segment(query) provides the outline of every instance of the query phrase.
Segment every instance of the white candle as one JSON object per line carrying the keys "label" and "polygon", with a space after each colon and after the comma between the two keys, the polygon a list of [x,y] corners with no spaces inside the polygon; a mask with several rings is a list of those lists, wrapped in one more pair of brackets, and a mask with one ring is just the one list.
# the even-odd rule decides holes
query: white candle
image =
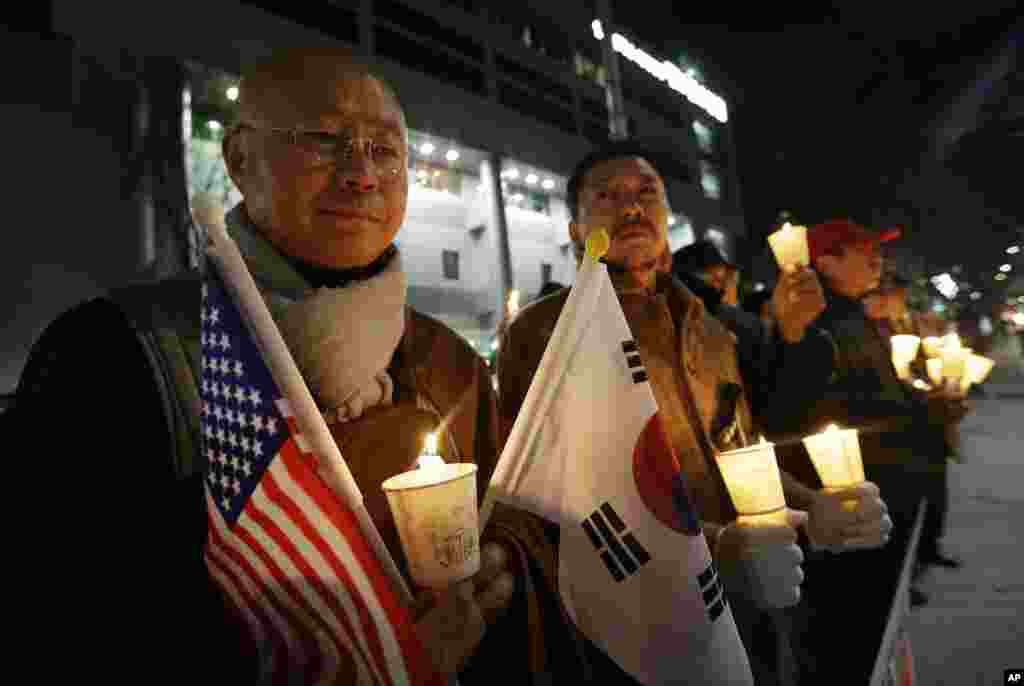
{"label": "white candle", "polygon": [[799,266],[806,266],[810,265],[809,250],[807,240],[807,228],[803,226],[794,226],[787,222],[777,231],[769,235],[768,241],[778,263],[781,269],[788,272]]}
{"label": "white candle", "polygon": [[864,482],[865,478],[857,430],[853,429],[840,430],[836,425],[831,424],[821,433],[804,438],[803,441],[825,489],[841,489]]}
{"label": "white candle", "polygon": [[760,443],[744,448],[720,453],[717,458],[718,465],[731,499],[737,511],[739,521],[754,525],[788,525],[786,504],[773,444],[762,439]]}
{"label": "white candle", "polygon": [[921,341],[919,337],[911,335],[897,335],[891,337],[891,353],[893,363],[899,377],[905,380],[910,378],[910,365],[917,356]]}
{"label": "white candle", "polygon": [[382,485],[388,500],[413,579],[422,587],[442,589],[476,574],[480,567],[479,532],[476,485],[476,464],[445,463],[436,450],[436,436],[429,434],[425,442],[425,449],[418,459],[418,468],[387,479]]}

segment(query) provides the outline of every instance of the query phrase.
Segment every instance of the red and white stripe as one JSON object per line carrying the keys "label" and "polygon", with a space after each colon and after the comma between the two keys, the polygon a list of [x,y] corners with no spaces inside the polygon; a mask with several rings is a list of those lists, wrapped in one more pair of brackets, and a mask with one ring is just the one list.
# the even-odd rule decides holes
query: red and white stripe
{"label": "red and white stripe", "polygon": [[[283,444],[233,528],[229,528],[207,492],[210,532],[207,561],[213,577],[240,610],[259,644],[278,643],[286,653],[276,660],[279,669],[314,671],[326,681],[336,677],[342,659],[354,663],[359,683],[386,686],[434,681],[435,677],[416,638],[406,608],[402,607],[360,532],[354,515],[324,484],[315,473],[313,457],[300,452],[301,437],[295,434]],[[288,417],[292,430],[296,424]],[[286,402],[280,408],[287,413]]]}

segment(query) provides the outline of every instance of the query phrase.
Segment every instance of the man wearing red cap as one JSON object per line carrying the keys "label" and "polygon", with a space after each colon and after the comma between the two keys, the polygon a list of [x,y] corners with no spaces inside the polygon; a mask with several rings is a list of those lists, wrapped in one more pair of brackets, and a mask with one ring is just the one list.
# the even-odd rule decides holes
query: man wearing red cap
{"label": "man wearing red cap", "polygon": [[[867,684],[878,651],[922,489],[922,479],[915,476],[920,465],[931,456],[944,457],[942,425],[946,405],[943,399],[928,397],[900,380],[892,364],[890,344],[866,315],[861,298],[879,286],[883,267],[882,243],[897,239],[899,230],[876,232],[844,218],[813,226],[808,233],[810,258],[825,287],[827,307],[814,325],[829,333],[835,349],[835,373],[817,395],[818,401],[791,419],[790,431],[803,435],[820,431],[829,424],[858,429],[867,480],[879,485],[893,521],[892,539],[886,547],[839,556],[826,552],[807,563],[806,593],[812,619],[805,617],[799,643],[807,658],[821,667],[843,664],[842,683]],[[784,466],[800,480],[812,485],[820,482],[802,445],[796,443],[791,449],[778,451]],[[855,637],[852,641],[835,641],[841,623],[843,635]]]}

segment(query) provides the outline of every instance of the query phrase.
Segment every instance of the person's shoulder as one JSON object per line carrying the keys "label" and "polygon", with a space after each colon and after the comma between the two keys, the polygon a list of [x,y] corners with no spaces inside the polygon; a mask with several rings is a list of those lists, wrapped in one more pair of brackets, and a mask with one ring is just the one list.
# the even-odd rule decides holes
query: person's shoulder
{"label": "person's shoulder", "polygon": [[532,302],[522,308],[510,322],[509,327],[512,331],[531,330],[543,330],[553,327],[566,303],[571,290],[568,286]]}
{"label": "person's shoulder", "polygon": [[446,350],[460,366],[486,365],[484,359],[467,339],[442,321],[430,315],[410,307],[409,314],[412,335],[411,348],[416,359],[423,360],[430,356],[432,352],[441,349]]}

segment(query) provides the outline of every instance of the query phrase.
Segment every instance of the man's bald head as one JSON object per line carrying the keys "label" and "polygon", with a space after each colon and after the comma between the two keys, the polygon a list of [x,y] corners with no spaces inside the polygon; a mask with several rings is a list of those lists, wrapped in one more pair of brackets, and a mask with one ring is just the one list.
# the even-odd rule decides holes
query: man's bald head
{"label": "man's bald head", "polygon": [[[240,119],[224,139],[223,151],[229,174],[242,194],[249,219],[284,254],[321,266],[343,268],[366,265],[382,255],[395,238],[404,218],[408,189],[408,135],[404,115],[393,91],[353,54],[339,47],[283,51],[245,70],[240,86]],[[339,155],[341,142],[347,143]]]}
{"label": "man's bald head", "polygon": [[403,135],[407,139],[405,116],[395,92],[388,84],[374,74],[369,64],[349,50],[341,47],[282,50],[244,69],[239,87],[239,122],[253,125],[289,126],[298,121],[314,122],[330,104],[336,104],[338,90],[351,92],[351,88],[339,89],[338,84],[365,81],[364,90],[375,91],[378,97],[389,100],[395,105],[401,116]]}

